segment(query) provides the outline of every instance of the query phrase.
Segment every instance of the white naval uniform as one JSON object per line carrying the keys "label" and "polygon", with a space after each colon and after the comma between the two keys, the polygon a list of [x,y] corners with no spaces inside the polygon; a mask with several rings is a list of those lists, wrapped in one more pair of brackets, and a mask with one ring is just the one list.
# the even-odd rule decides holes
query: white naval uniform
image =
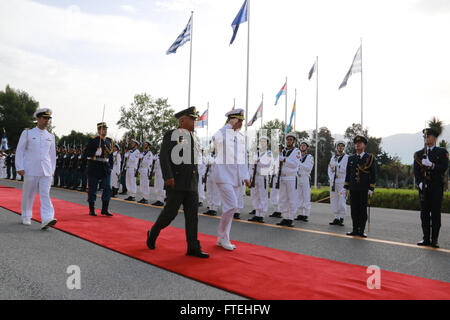
{"label": "white naval uniform", "polygon": [[283,219],[290,220],[294,220],[295,215],[297,208],[297,201],[298,193],[296,187],[296,183],[297,173],[300,156],[300,150],[295,147],[292,150],[284,149],[280,155],[279,160],[281,161],[285,160],[282,165],[280,180],[279,197],[280,207]]}
{"label": "white naval uniform", "polygon": [[114,152],[113,153],[113,167],[111,173],[111,187],[118,189],[119,189],[120,182],[119,179],[120,174],[121,158],[120,152],[116,151]]}
{"label": "white naval uniform", "polygon": [[126,183],[128,194],[129,196],[134,197],[136,196],[137,189],[135,173],[136,173],[138,163],[139,159],[140,153],[138,149],[133,150],[130,150],[129,153],[126,166]]}
{"label": "white naval uniform", "polygon": [[[264,217],[268,210],[268,192],[269,176],[271,169],[273,165],[273,158],[270,150],[266,150],[268,151],[261,152],[258,158],[259,161],[256,164],[255,187],[251,189],[251,198],[253,206],[256,212],[255,215],[259,217]],[[253,163],[251,170],[252,174],[254,171],[254,165]]]}
{"label": "white naval uniform", "polygon": [[164,181],[160,164],[159,155],[160,154],[156,154],[155,156],[154,154],[155,163],[154,174],[155,172],[154,185],[154,189],[156,200],[164,203],[165,198],[166,194],[164,188]]}
{"label": "white naval uniform", "polygon": [[207,206],[208,206],[210,210],[217,211],[221,204],[221,201],[219,192],[216,184],[214,178],[215,163],[215,159],[214,157],[210,155],[207,159],[207,165],[209,165],[210,166],[207,174],[206,187],[206,196]]}
{"label": "white naval uniform", "polygon": [[15,162],[16,171],[25,170],[22,197],[22,221],[29,221],[32,217],[32,212],[34,197],[39,187],[41,207],[41,219],[43,225],[54,218],[54,209],[50,197],[50,190],[52,182],[52,177],[56,167],[56,158],[55,139],[54,135],[45,130],[35,128],[23,131],[20,137],[17,147]]}
{"label": "white naval uniform", "polygon": [[298,205],[299,215],[305,216],[309,217],[311,208],[311,198],[310,175],[314,165],[314,160],[313,156],[309,154],[306,154],[299,159],[298,176],[298,183],[297,187],[298,193]]}
{"label": "white naval uniform", "polygon": [[5,162],[6,158],[2,155],[0,155],[0,178],[6,178],[6,167]]}
{"label": "white naval uniform", "polygon": [[142,195],[145,200],[149,200],[150,196],[149,175],[153,159],[153,155],[150,151],[146,151],[140,155],[141,162],[139,167],[140,181],[140,191]]}
{"label": "white naval uniform", "polygon": [[214,147],[216,151],[216,162],[214,170],[214,179],[221,197],[222,207],[222,215],[218,229],[218,239],[224,243],[229,243],[231,226],[234,213],[238,212],[239,206],[239,198],[242,197],[242,182],[249,179],[249,175],[246,160],[245,139],[243,135],[233,130],[231,124],[227,124],[214,134],[213,138]]}
{"label": "white naval uniform", "polygon": [[[328,168],[328,174],[330,182],[330,203],[334,214],[336,219],[340,219],[345,217],[346,213],[346,206],[345,191],[344,187],[345,181],[346,171],[348,160],[348,154],[344,154],[341,156],[335,156],[331,158]],[[335,185],[335,191],[332,191],[333,181]]]}

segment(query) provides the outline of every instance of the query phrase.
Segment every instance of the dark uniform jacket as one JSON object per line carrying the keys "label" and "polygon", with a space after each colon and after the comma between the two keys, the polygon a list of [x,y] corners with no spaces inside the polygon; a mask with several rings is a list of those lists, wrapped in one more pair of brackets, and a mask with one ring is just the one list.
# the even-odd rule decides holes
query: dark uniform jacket
{"label": "dark uniform jacket", "polygon": [[376,179],[376,175],[375,158],[373,154],[364,153],[362,158],[356,154],[349,157],[347,166],[346,171],[346,176],[345,181],[344,188],[349,190],[354,191],[374,190],[375,186]]}
{"label": "dark uniform jacket", "polygon": [[[167,132],[164,136],[159,156],[162,173],[164,181],[173,178],[175,179],[175,186],[174,190],[185,191],[198,192],[198,172],[197,165],[194,161],[194,157],[195,147],[193,137],[189,134],[185,134],[176,141],[171,141],[172,134],[175,130],[179,130],[179,133],[188,131],[176,129]],[[190,161],[187,161],[188,163],[181,162],[180,164],[175,164],[172,160],[172,149],[177,145],[181,148],[181,144],[185,144],[186,148],[190,148],[191,154]],[[179,154],[181,158],[183,155],[182,150]],[[165,186],[166,191],[169,188]]]}
{"label": "dark uniform jacket", "polygon": [[63,152],[59,152],[61,153],[58,153],[56,161],[56,168],[61,169],[63,168],[64,153]]}
{"label": "dark uniform jacket", "polygon": [[[99,177],[103,177],[106,175],[110,174],[113,163],[113,158],[112,154],[113,150],[113,140],[107,137],[106,136],[105,141],[98,136],[92,136],[87,143],[87,147],[83,155],[83,160],[87,160],[88,170],[88,175],[93,175]],[[100,156],[96,156],[96,152],[99,147],[101,148],[102,152]],[[107,158],[107,161],[100,161]]]}
{"label": "dark uniform jacket", "polygon": [[434,163],[434,168],[429,167],[422,165],[422,161],[424,154],[424,148],[414,153],[414,173],[417,184],[423,183],[432,186],[437,186],[441,187],[444,185],[445,173],[448,168],[449,162],[449,154],[446,149],[435,146],[428,154],[428,157],[431,162]]}

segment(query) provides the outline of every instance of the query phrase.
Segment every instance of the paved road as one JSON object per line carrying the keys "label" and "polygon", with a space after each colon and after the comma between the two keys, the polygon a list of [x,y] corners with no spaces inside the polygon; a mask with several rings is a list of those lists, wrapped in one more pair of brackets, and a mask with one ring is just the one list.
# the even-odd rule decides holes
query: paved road
{"label": "paved road", "polygon": [[[21,226],[19,215],[0,208],[0,299],[211,299],[245,299],[239,296],[172,273],[101,247],[55,229],[45,232],[40,231],[37,222],[30,227]],[[275,225],[280,219],[266,218],[267,224],[249,223],[250,199],[246,197],[241,221],[234,220],[231,233],[232,239],[308,255],[365,266],[378,265],[381,269],[450,282],[450,215],[443,215],[440,240],[441,248],[437,250],[419,247],[414,244],[421,238],[419,212],[412,211],[372,208],[372,223],[368,239],[351,238],[344,234],[351,229],[351,221],[347,217],[344,227],[331,226],[327,223],[332,220],[330,204],[313,204],[309,222],[297,222],[294,229],[281,228]],[[155,221],[161,209],[150,206],[126,202],[121,195],[118,200],[111,200],[110,211],[150,221]],[[53,188],[50,196],[81,204],[87,205],[85,193]],[[69,275],[66,271],[69,265],[80,265],[82,276],[82,290],[68,290],[66,284]],[[200,214],[198,231],[215,236],[219,218]],[[21,188],[21,182],[0,179],[0,184]],[[180,214],[171,225],[184,229],[184,218]]]}

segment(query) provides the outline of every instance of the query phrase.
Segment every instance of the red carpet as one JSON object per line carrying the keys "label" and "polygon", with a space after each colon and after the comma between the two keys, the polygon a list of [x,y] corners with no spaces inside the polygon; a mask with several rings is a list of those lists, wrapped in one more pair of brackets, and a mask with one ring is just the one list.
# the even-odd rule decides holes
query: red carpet
{"label": "red carpet", "polygon": [[[381,271],[381,290],[369,290],[365,284],[370,275],[366,273],[366,267],[333,261],[236,241],[237,250],[230,252],[216,246],[216,237],[208,235],[199,234],[203,249],[212,256],[208,259],[200,259],[186,256],[185,233],[183,229],[168,227],[161,232],[155,252],[146,248],[146,232],[152,226],[150,222],[118,214],[113,217],[88,216],[88,207],[58,199],[52,199],[58,221],[55,228],[74,235],[123,254],[210,285],[254,299],[356,299],[429,299],[433,300],[450,299],[450,283],[438,281],[387,271]],[[0,206],[15,212],[20,213],[21,189],[0,188]],[[34,220],[39,221],[39,199],[37,195],[34,207]]]}

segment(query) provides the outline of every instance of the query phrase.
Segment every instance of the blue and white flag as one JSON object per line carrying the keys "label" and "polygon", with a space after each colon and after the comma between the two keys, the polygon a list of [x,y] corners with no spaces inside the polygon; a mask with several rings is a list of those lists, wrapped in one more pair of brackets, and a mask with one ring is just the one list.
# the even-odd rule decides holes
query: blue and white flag
{"label": "blue and white flag", "polygon": [[177,38],[175,41],[167,51],[166,54],[176,53],[177,49],[183,45],[187,42],[191,40],[192,20],[192,14],[188,22],[188,23],[183,31]]}
{"label": "blue and white flag", "polygon": [[346,86],[349,78],[352,74],[357,73],[362,71],[362,55],[361,50],[362,52],[362,46],[360,46],[357,52],[354,57],[352,64],[344,79],[339,87],[339,89],[340,89]]}
{"label": "blue and white flag", "polygon": [[6,135],[6,132],[4,128],[3,130],[3,136],[1,142],[1,147],[0,149],[3,151],[5,151],[9,149],[8,143]]}
{"label": "blue and white flag", "polygon": [[245,0],[240,10],[235,18],[232,23],[233,33],[232,38],[230,42],[230,46],[232,44],[235,38],[239,28],[239,25],[242,23],[247,22],[248,18],[248,0]]}

